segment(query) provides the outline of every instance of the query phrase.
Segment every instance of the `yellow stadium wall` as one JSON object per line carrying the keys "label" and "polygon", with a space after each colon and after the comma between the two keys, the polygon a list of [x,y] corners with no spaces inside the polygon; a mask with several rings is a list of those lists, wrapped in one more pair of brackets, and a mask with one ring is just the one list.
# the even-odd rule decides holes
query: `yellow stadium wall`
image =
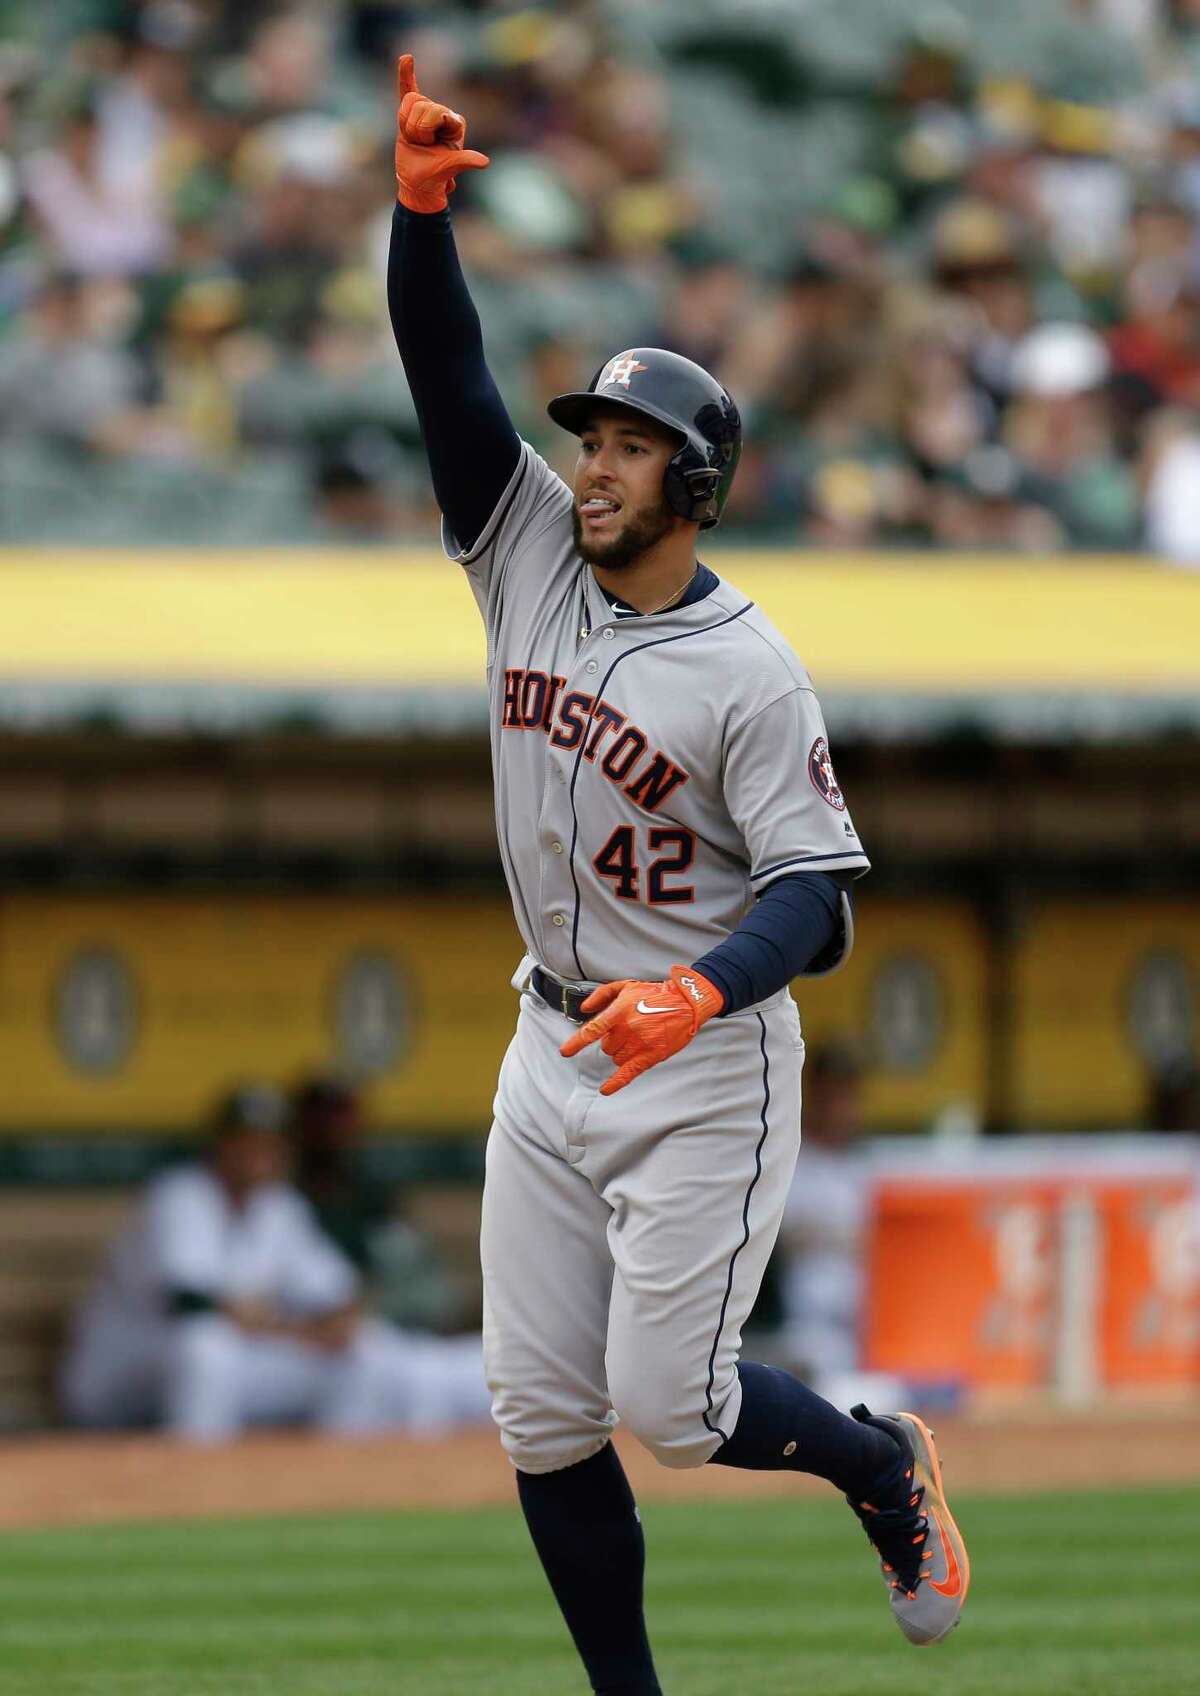
{"label": "yellow stadium wall", "polygon": [[1016,1014],[1013,1049],[1014,1101],[1022,1124],[1072,1122],[1142,1123],[1146,1109],[1148,1059],[1156,1052],[1196,1052],[1200,1036],[1200,905],[1186,900],[1121,900],[1092,898],[1045,903],[1029,913],[1014,954],[1012,989]]}
{"label": "yellow stadium wall", "polygon": [[[484,671],[482,627],[463,573],[428,550],[219,553],[164,549],[145,554],[0,549],[0,591],[7,614],[0,630],[0,678],[21,682],[41,679],[243,681],[280,686],[478,684]],[[1162,570],[1132,559],[999,558],[994,555],[831,555],[727,549],[717,545],[709,555],[715,568],[767,611],[824,687],[962,692],[1031,688],[1195,689],[1200,673],[1200,575]]]}
{"label": "yellow stadium wall", "polygon": [[[288,1082],[307,1067],[334,1064],[362,1073],[373,1125],[416,1135],[485,1131],[496,1074],[517,1005],[508,983],[521,949],[503,896],[394,897],[344,894],[14,894],[0,898],[0,1049],[6,1060],[0,1131],[130,1133],[188,1129],[200,1123],[218,1092],[247,1075]],[[1163,1009],[1163,995],[1200,980],[1200,913],[1184,903],[1055,901],[1031,912],[1005,973],[1014,1000],[1011,1033],[1013,1118],[1031,1129],[1085,1123],[1119,1126],[1140,1122],[1145,1092],[1143,1047],[1163,1016],[1195,1019],[1195,1000]],[[865,1104],[871,1128],[917,1127],[957,1104],[982,1109],[988,1097],[994,954],[969,902],[875,897],[863,892],[856,954],[844,972],[796,984],[809,1048],[831,1036],[861,1040],[871,1064]]]}

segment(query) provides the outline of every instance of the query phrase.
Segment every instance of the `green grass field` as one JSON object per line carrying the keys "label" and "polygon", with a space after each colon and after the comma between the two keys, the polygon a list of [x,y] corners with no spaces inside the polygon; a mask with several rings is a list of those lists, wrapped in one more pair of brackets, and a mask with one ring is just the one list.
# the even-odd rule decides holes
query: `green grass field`
{"label": "green grass field", "polygon": [[[0,1545],[0,1691],[5,1696],[299,1696],[565,1696],[586,1689],[515,1512],[372,1515],[11,1534]],[[647,1604],[667,1696],[890,1696],[916,1689],[931,1696],[1185,1696],[1200,1692],[1200,1489],[955,1502],[973,1561],[973,1589],[963,1625],[948,1643],[930,1650],[911,1649],[891,1624],[871,1554],[857,1526],[836,1499],[775,1504],[650,1505],[643,1510],[651,1553]]]}

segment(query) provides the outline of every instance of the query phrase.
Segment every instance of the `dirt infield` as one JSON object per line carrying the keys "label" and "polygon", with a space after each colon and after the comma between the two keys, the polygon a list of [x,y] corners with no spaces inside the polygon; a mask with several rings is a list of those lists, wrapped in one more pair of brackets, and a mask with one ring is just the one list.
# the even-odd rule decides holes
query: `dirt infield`
{"label": "dirt infield", "polygon": [[[213,1449],[187,1449],[155,1437],[86,1439],[55,1437],[7,1442],[0,1450],[0,1527],[9,1528],[175,1518],[418,1507],[469,1507],[513,1501],[512,1475],[492,1432],[484,1431],[446,1440],[379,1439],[349,1443],[299,1434],[257,1436]],[[1200,1481],[1200,1405],[1169,1412],[1114,1412],[1086,1419],[1039,1415],[937,1420],[939,1447],[955,1489],[994,1492]],[[658,1467],[634,1441],[618,1439],[635,1489],[645,1498],[777,1495],[779,1477],[720,1469],[674,1473]],[[816,1480],[796,1478],[787,1488],[828,1489]]]}

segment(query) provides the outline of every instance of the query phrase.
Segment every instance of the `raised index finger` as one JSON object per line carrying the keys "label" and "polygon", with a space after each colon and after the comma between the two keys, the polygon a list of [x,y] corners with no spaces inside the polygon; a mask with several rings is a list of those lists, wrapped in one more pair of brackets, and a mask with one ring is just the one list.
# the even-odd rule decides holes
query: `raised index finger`
{"label": "raised index finger", "polygon": [[414,58],[412,54],[405,53],[399,56],[397,67],[399,94],[402,100],[408,93],[419,93],[415,72]]}

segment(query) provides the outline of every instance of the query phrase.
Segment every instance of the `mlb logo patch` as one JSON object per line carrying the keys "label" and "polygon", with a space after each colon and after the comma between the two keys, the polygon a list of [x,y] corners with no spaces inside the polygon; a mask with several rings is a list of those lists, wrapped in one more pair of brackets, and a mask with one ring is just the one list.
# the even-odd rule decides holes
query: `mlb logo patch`
{"label": "mlb logo patch", "polygon": [[824,737],[818,737],[812,747],[808,760],[808,768],[811,781],[823,800],[836,810],[844,811],[846,805],[844,796],[837,781],[830,754],[827,741]]}

